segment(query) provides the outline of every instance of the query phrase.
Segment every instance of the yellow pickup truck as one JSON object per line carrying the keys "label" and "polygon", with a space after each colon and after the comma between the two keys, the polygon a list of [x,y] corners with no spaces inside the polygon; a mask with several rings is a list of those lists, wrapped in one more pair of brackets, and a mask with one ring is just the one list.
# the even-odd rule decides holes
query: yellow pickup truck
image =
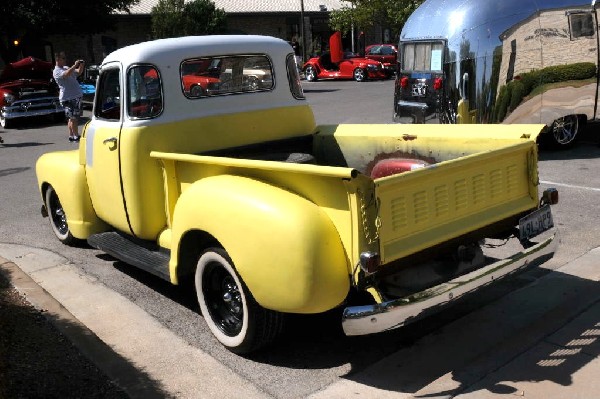
{"label": "yellow pickup truck", "polygon": [[[550,205],[559,201],[556,189],[539,192],[536,138],[543,125],[337,125],[317,126],[311,108],[305,99],[292,48],[283,40],[262,36],[205,36],[158,40],[122,48],[107,56],[101,65],[91,121],[84,126],[78,149],[41,155],[36,167],[43,212],[59,240],[69,245],[81,239],[115,257],[176,284],[193,280],[203,317],[215,337],[231,351],[242,354],[257,350],[272,341],[282,329],[285,313],[318,313],[344,306],[342,325],[347,335],[369,334],[400,327],[508,274],[545,259],[554,251],[554,229]],[[516,255],[492,262],[482,248],[489,239],[520,243]]]}

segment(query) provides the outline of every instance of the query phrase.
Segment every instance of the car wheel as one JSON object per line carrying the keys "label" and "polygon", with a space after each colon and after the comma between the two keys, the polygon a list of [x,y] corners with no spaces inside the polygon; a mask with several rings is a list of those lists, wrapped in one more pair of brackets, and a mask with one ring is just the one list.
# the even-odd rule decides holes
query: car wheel
{"label": "car wheel", "polygon": [[578,137],[578,135],[580,128],[580,123],[578,115],[568,115],[554,121],[551,126],[550,130],[551,140],[551,145],[556,148],[568,148],[573,145]]}
{"label": "car wheel", "polygon": [[310,82],[318,80],[317,79],[317,73],[314,67],[312,66],[307,66],[304,71],[305,76],[306,80]]}
{"label": "car wheel", "polygon": [[256,350],[268,344],[281,332],[283,323],[283,314],[263,308],[255,301],[248,289],[237,273],[230,258],[225,250],[221,248],[209,248],[202,253],[198,261],[195,276],[195,287],[201,311],[210,330],[220,343],[232,352],[239,354],[245,354]]}
{"label": "car wheel", "polygon": [[190,92],[190,96],[193,97],[201,97],[204,93],[204,92],[203,88],[199,85],[194,85],[196,86],[191,87]]}
{"label": "car wheel", "polygon": [[353,76],[356,82],[362,82],[366,80],[367,78],[367,71],[361,68],[356,68],[353,73]]}
{"label": "car wheel", "polygon": [[76,240],[72,235],[69,228],[66,215],[58,196],[52,186],[49,186],[45,194],[45,199],[47,211],[52,229],[57,238],[63,243],[68,245],[73,244]]}

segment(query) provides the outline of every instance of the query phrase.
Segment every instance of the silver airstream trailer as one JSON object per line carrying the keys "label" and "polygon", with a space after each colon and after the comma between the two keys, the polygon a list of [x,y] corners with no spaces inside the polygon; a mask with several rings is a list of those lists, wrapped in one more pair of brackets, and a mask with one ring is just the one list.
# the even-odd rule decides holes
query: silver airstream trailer
{"label": "silver airstream trailer", "polygon": [[599,55],[598,23],[595,0],[426,0],[409,18],[400,35],[398,72],[395,84],[394,105],[394,121],[406,123],[545,123],[548,127],[543,139],[559,147],[566,147],[574,142],[585,123],[599,119],[598,98],[598,65]]}

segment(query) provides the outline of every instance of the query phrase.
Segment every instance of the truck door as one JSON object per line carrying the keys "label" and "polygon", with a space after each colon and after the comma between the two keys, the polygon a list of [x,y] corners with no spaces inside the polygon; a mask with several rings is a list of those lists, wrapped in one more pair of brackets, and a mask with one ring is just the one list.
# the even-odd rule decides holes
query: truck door
{"label": "truck door", "polygon": [[113,63],[103,67],[99,77],[94,104],[93,118],[86,131],[86,175],[92,203],[96,214],[107,223],[122,231],[131,232],[126,212],[122,188],[120,169],[120,152],[119,143],[123,119],[123,81],[120,63]]}

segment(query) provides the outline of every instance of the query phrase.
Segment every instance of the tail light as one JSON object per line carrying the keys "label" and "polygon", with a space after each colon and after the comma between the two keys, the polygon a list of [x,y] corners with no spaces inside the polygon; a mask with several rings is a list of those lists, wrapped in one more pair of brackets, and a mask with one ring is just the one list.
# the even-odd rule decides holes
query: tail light
{"label": "tail light", "polygon": [[433,85],[434,90],[440,90],[442,87],[443,83],[443,79],[439,77],[437,78],[435,78]]}
{"label": "tail light", "polygon": [[409,79],[406,77],[402,77],[400,81],[400,86],[403,88],[407,88],[409,83]]}

